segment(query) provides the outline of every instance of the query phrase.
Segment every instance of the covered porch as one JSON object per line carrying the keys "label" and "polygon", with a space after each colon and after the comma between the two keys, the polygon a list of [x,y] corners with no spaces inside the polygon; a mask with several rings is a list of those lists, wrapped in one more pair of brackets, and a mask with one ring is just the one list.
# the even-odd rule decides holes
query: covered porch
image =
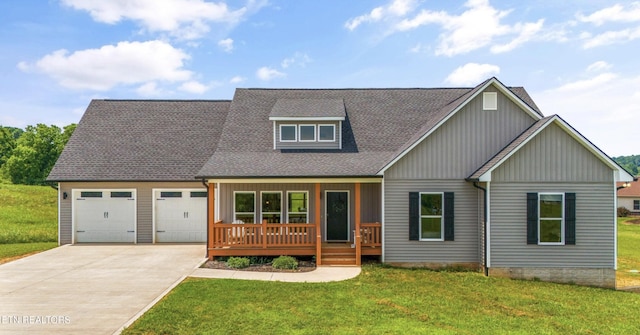
{"label": "covered porch", "polygon": [[[283,182],[270,180],[266,183],[254,183],[231,182],[226,180],[214,182],[210,181],[208,185],[207,246],[207,257],[211,259],[218,256],[315,256],[316,265],[360,265],[362,256],[380,256],[382,252],[382,232],[380,204],[381,193],[379,181],[371,180],[349,182],[332,180],[324,183],[304,183],[299,180]],[[219,208],[220,213],[215,212]]]}

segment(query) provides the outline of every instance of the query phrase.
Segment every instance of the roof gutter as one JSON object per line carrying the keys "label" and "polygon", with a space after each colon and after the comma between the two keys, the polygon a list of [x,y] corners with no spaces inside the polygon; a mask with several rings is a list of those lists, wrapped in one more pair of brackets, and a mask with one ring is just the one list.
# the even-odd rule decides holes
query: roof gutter
{"label": "roof gutter", "polygon": [[484,202],[483,219],[483,226],[484,252],[483,259],[484,267],[484,271],[485,277],[489,275],[488,271],[487,260],[488,249],[487,240],[487,191],[484,187],[479,186],[478,181],[473,181],[473,186],[478,189],[483,191]]}

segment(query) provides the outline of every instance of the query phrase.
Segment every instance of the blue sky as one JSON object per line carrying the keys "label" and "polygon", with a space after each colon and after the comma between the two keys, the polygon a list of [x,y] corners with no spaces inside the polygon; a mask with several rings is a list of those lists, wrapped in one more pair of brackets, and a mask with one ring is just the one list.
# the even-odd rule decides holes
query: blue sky
{"label": "blue sky", "polygon": [[220,0],[3,0],[0,4],[0,125],[20,127],[41,123],[63,126],[78,121],[91,99],[232,99],[235,87],[301,88],[415,87],[472,87],[494,75],[507,86],[524,86],[545,114],[558,114],[610,156],[639,154],[640,74],[640,2],[587,0],[575,1],[470,0],[466,1],[401,0],[350,1]]}

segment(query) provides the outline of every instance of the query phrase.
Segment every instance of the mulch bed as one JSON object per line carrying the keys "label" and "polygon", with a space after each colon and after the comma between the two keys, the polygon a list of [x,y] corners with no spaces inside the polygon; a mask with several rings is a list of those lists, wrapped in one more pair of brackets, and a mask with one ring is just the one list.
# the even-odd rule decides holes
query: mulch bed
{"label": "mulch bed", "polygon": [[228,267],[226,262],[214,260],[212,261],[208,261],[202,265],[202,268],[220,269],[231,270],[244,271],[267,272],[288,272],[290,273],[307,272],[315,270],[316,267],[314,262],[310,261],[298,261],[298,269],[293,270],[287,269],[279,269],[273,268],[271,263],[263,264],[253,264],[246,268],[238,269]]}
{"label": "mulch bed", "polygon": [[631,219],[623,222],[623,224],[632,225],[640,225],[640,218],[634,218],[636,219]]}

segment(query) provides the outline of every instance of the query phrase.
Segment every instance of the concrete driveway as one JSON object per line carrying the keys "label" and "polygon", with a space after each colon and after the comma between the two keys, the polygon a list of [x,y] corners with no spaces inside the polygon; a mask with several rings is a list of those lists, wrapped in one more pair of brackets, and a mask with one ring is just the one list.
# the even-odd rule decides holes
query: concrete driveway
{"label": "concrete driveway", "polygon": [[0,334],[113,334],[171,289],[204,260],[205,245],[74,245],[60,247],[8,263],[0,266]]}

